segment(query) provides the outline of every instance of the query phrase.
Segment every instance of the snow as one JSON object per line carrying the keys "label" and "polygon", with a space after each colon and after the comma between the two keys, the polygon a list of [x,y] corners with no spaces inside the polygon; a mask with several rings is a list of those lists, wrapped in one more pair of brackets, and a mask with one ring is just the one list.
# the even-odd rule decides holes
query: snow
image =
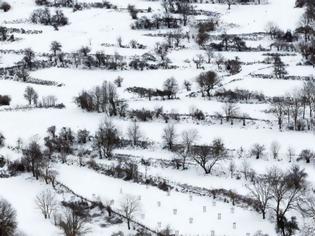
{"label": "snow", "polygon": [[45,220],[40,211],[37,207],[35,203],[35,199],[36,195],[47,188],[45,185],[41,184],[37,181],[33,180],[27,174],[16,177],[6,178],[0,178],[0,197],[5,199],[16,209],[17,215],[18,226],[19,230],[27,235],[36,236],[43,235],[52,236],[57,235],[59,231],[49,220]]}
{"label": "snow", "polygon": [[[188,195],[172,191],[168,197],[167,193],[152,187],[147,190],[145,186],[131,183],[101,175],[87,169],[70,166],[60,166],[59,170],[60,174],[58,178],[64,183],[69,186],[74,190],[87,197],[98,197],[109,200],[114,199],[114,207],[119,209],[119,200],[126,194],[130,194],[136,196],[141,196],[141,201],[142,209],[145,214],[144,222],[154,228],[158,228],[158,222],[161,222],[161,228],[170,225],[181,234],[193,234],[197,232],[200,234],[209,234],[213,229],[220,235],[227,234],[232,236],[245,235],[248,231],[252,234],[259,230],[270,234],[274,234],[274,229],[271,223],[262,220],[260,216],[256,213],[236,207],[233,215],[230,210],[233,205],[219,202],[214,208],[208,197],[194,197],[191,202]],[[178,209],[178,215],[173,215],[173,209]],[[218,212],[222,214],[222,220],[217,219]],[[189,224],[189,217],[194,217],[192,224]],[[234,221],[237,225],[237,229],[232,230]],[[206,206],[207,212],[203,213],[203,206]],[[158,201],[161,201],[161,207],[158,207]],[[254,225],[247,222],[255,221]]]}
{"label": "snow", "polygon": [[[113,82],[120,75],[124,80],[121,88],[117,89],[120,97],[126,99],[130,109],[145,109],[152,110],[162,106],[165,113],[176,112],[187,115],[194,106],[210,116],[222,111],[224,104],[213,97],[209,100],[200,96],[190,98],[182,85],[185,80],[191,81],[193,93],[199,90],[195,79],[200,73],[209,70],[216,70],[221,80],[222,87],[215,89],[243,89],[263,93],[266,97],[281,96],[303,87],[304,80],[265,79],[255,78],[253,74],[272,75],[272,65],[263,63],[266,52],[214,52],[215,57],[220,54],[227,59],[239,58],[243,63],[241,72],[235,75],[230,75],[216,66],[214,56],[210,64],[204,63],[204,69],[196,69],[193,60],[198,54],[206,55],[191,38],[191,42],[183,41],[184,48],[171,50],[168,56],[177,69],[163,70],[165,69],[137,71],[132,70],[116,71],[94,69],[90,70],[79,68],[48,68],[29,72],[32,78],[63,83],[62,87],[38,85],[8,80],[0,80],[0,95],[9,95],[12,101],[10,106],[0,107],[0,131],[5,137],[6,146],[0,150],[0,154],[13,162],[23,155],[8,147],[15,146],[18,138],[22,138],[25,145],[34,138],[42,143],[49,126],[70,127],[75,131],[86,128],[92,135],[105,118],[105,114],[84,112],[74,102],[74,98],[83,90],[88,90],[107,81]],[[209,235],[213,229],[218,236],[241,236],[261,230],[271,236],[275,235],[273,222],[262,219],[258,213],[235,206],[235,214],[231,213],[231,204],[218,201],[214,207],[210,198],[194,196],[191,202],[188,194],[171,191],[170,196],[158,189],[104,176],[86,168],[57,164],[59,174],[57,178],[78,193],[90,199],[100,196],[102,200],[115,199],[114,208],[119,209],[119,201],[125,194],[140,195],[144,219],[138,214],[137,219],[155,230],[169,225],[183,235],[198,234]],[[17,34],[18,41],[12,42],[0,42],[0,49],[20,50],[30,47],[38,53],[48,53],[51,41],[55,40],[61,43],[63,52],[73,52],[84,46],[91,46],[92,52],[103,51],[107,54],[118,53],[126,57],[148,53],[154,53],[154,47],[157,42],[163,42],[165,38],[145,36],[149,33],[156,34],[169,31],[164,29],[148,31],[131,29],[132,18],[126,9],[130,3],[141,9],[152,8],[153,13],[139,13],[139,15],[163,14],[162,6],[159,1],[133,0],[108,0],[119,7],[118,11],[111,9],[88,9],[74,12],[69,8],[62,9],[69,20],[70,24],[55,30],[50,26],[34,25],[27,20],[36,7],[33,0],[10,0],[13,9],[6,13],[0,12],[0,24],[5,26],[35,30],[42,30],[41,34]],[[174,123],[178,135],[186,129],[197,129],[199,137],[195,144],[210,144],[214,138],[222,138],[227,148],[236,149],[243,147],[247,153],[254,143],[264,144],[268,149],[275,140],[281,145],[280,160],[274,160],[268,155],[260,160],[246,158],[251,168],[258,173],[264,173],[274,165],[287,170],[291,165],[286,158],[287,147],[292,147],[297,154],[304,149],[314,150],[315,135],[310,131],[278,131],[276,117],[266,111],[271,107],[267,102],[251,103],[237,103],[241,114],[245,113],[261,121],[249,122],[244,127],[236,121],[233,125],[224,121],[222,125],[211,121],[182,120]],[[281,30],[295,30],[305,9],[295,8],[295,0],[269,0],[268,4],[254,5],[232,5],[229,11],[226,4],[193,4],[196,8],[219,13],[221,25],[214,34],[230,33],[235,34],[264,32],[268,23],[275,23]],[[34,198],[40,192],[49,187],[25,174],[5,179],[0,178],[0,196],[8,200],[17,209],[18,228],[29,236],[57,235],[61,232],[49,221],[44,219],[35,205]],[[214,175],[204,175],[201,169],[190,161],[190,168],[184,171],[156,166],[147,167],[148,174],[155,177],[163,177],[173,182],[206,188],[219,188],[230,189],[240,194],[248,195],[247,182],[243,179],[231,178],[228,174],[228,162],[223,162],[216,166]],[[130,155],[145,159],[171,161],[175,154],[162,148],[162,134],[166,123],[161,119],[151,121],[138,123],[145,139],[155,143],[149,149],[131,148],[116,149],[115,153]],[[165,80],[173,76],[179,84],[178,99],[148,101],[126,91],[128,87],[136,86],[155,89],[161,89]],[[43,109],[35,108],[7,112],[5,109],[28,105],[23,95],[26,86],[31,86],[42,96],[55,95],[60,103],[66,104],[64,109]],[[289,76],[314,76],[314,68],[310,66],[299,66],[302,58],[298,51],[282,58]],[[103,228],[95,224],[89,236],[109,235],[120,230],[128,234],[126,223]],[[0,67],[12,66],[22,59],[22,55],[10,53],[0,55]],[[125,135],[132,121],[126,118],[114,117],[113,121],[119,130],[119,135]],[[146,46],[146,49],[119,48],[117,44],[117,37],[122,37],[123,44],[127,45],[133,39]],[[253,47],[261,46],[268,48],[273,41],[267,36],[259,40],[246,41],[247,45]],[[304,168],[308,175],[308,180],[314,185],[314,166],[298,162],[293,162]],[[190,24],[183,28],[183,32],[189,32],[191,37],[195,32],[194,24]],[[235,159],[236,165],[240,170],[243,159]],[[196,18],[208,19],[208,16],[191,17],[192,23]],[[80,0],[80,2],[94,2],[102,0]],[[139,164],[139,170],[145,172],[144,167]],[[178,210],[177,216],[173,214],[173,208]],[[218,220],[218,213],[222,213],[222,220]],[[193,217],[193,224],[189,223],[189,217]],[[98,162],[111,163],[105,159]],[[161,207],[157,206],[157,201],[161,201]],[[208,212],[202,212],[205,205]],[[234,221],[238,225],[233,229]]]}

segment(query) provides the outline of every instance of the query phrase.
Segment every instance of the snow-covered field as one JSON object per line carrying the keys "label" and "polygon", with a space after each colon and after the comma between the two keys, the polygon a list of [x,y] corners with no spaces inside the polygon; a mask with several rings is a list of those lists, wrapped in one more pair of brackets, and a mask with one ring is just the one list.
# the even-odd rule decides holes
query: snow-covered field
{"label": "snow-covered field", "polygon": [[[74,101],[81,91],[90,91],[106,81],[113,83],[119,77],[124,78],[121,87],[116,87],[117,95],[128,104],[127,111],[138,110],[155,111],[160,107],[166,115],[177,113],[180,119],[167,119],[162,116],[144,121],[139,119],[136,123],[141,131],[142,139],[150,144],[149,148],[133,147],[120,147],[113,150],[114,156],[125,155],[139,164],[137,171],[155,178],[161,177],[173,183],[184,184],[201,189],[225,189],[249,198],[251,181],[243,178],[244,161],[258,176],[276,166],[285,171],[294,163],[305,169],[312,189],[315,183],[313,155],[309,164],[296,161],[301,150],[314,150],[315,136],[313,128],[314,118],[308,119],[309,108],[300,106],[298,113],[310,128],[302,131],[288,129],[294,121],[293,114],[283,108],[281,117],[288,127],[278,128],[278,116],[270,111],[274,97],[289,96],[293,97],[304,87],[306,78],[314,77],[314,66],[301,65],[304,61],[300,52],[277,51],[269,46],[275,41],[267,34],[262,34],[251,40],[246,36],[267,31],[272,22],[280,30],[294,32],[298,26],[305,9],[295,7],[295,0],[262,0],[260,4],[232,4],[229,10],[227,3],[198,3],[190,4],[202,14],[189,15],[187,24],[175,32],[182,33],[180,47],[168,49],[167,57],[172,68],[168,68],[161,64],[157,69],[135,70],[128,65],[122,70],[91,68],[83,64],[76,66],[70,63],[64,67],[61,62],[52,67],[53,54],[50,49],[52,40],[59,42],[68,61],[82,46],[89,47],[91,56],[102,51],[107,55],[120,55],[127,61],[147,54],[154,55],[157,59],[153,64],[158,64],[160,60],[157,49],[157,43],[166,43],[169,29],[163,28],[148,30],[131,28],[133,21],[127,8],[130,4],[144,12],[138,12],[138,17],[158,18],[166,13],[162,1],[136,0],[108,0],[118,9],[92,8],[73,11],[72,7],[49,7],[52,13],[59,8],[69,20],[69,24],[55,29],[51,26],[31,23],[30,16],[34,9],[44,8],[36,5],[34,0],[7,0],[12,8],[7,12],[0,11],[0,25],[8,28],[41,31],[35,34],[12,31],[17,41],[0,41],[0,95],[8,95],[11,99],[10,105],[0,105],[0,132],[6,139],[2,148],[0,134],[0,197],[5,199],[16,209],[17,229],[29,236],[59,235],[63,232],[50,220],[44,218],[35,203],[36,196],[45,189],[54,190],[60,206],[66,195],[26,173],[3,178],[1,173],[7,173],[7,165],[1,166],[1,157],[8,163],[28,154],[24,151],[32,141],[39,142],[44,153],[48,127],[55,126],[58,131],[63,127],[70,127],[75,135],[78,130],[88,129],[92,141],[101,122],[108,118],[106,113],[88,112],[80,108]],[[67,154],[60,151],[48,157],[58,174],[56,179],[73,190],[66,197],[71,199],[73,192],[93,201],[100,200],[104,203],[113,200],[112,209],[119,211],[125,194],[135,195],[141,206],[141,212],[132,219],[157,232],[169,226],[174,235],[253,236],[259,231],[270,236],[276,236],[274,212],[270,210],[265,220],[252,208],[238,204],[234,206],[224,198],[213,199],[210,193],[205,196],[172,190],[168,193],[155,186],[141,184],[112,175],[99,172],[70,162],[65,164],[63,158]],[[193,143],[197,145],[210,145],[214,139],[220,138],[234,159],[224,160],[214,167],[214,174],[205,174],[192,157],[188,157],[189,169],[175,168],[174,159],[181,155],[164,147],[163,135],[168,124],[174,124],[176,132],[174,144],[181,144],[181,133],[187,130],[195,130],[198,134]],[[238,51],[234,49],[223,51],[213,50],[208,63],[206,47],[199,46],[196,42],[198,22],[211,20],[219,22],[216,30],[210,33],[213,37],[224,34],[245,37],[244,42],[254,50]],[[49,61],[50,67],[28,69],[28,77],[40,82],[29,82],[15,79],[18,75],[10,75],[8,67],[20,64],[25,58],[23,52],[17,52],[31,47],[37,57]],[[126,223],[113,224],[103,215],[100,222],[89,222],[89,236],[111,235],[115,232],[121,231],[132,236],[139,228],[128,229]],[[164,90],[165,79],[174,78],[177,82],[176,99],[154,97],[150,99],[128,92],[128,88],[137,87],[154,90]],[[262,100],[251,98],[233,102],[237,115],[233,114],[231,120],[227,119],[226,107],[228,98],[214,96],[216,92],[229,91],[241,91],[265,96]],[[24,91],[30,86],[37,92],[39,102],[43,97],[54,96],[65,106],[61,109],[30,106]],[[202,97],[200,85],[196,79],[202,72],[216,71],[220,82],[211,89],[211,97]],[[121,139],[127,139],[135,118],[127,115],[111,117]],[[91,142],[85,145],[74,144],[72,158],[77,163],[79,154],[85,159],[97,158],[97,146]],[[273,64],[266,62],[270,53],[281,53],[288,77],[275,78]],[[238,58],[242,67],[236,74],[229,74],[224,64],[220,66],[217,60],[221,57],[226,61]],[[258,160],[251,151],[254,144],[264,145],[264,156]],[[206,117],[204,121],[189,117],[190,112],[199,109]],[[278,156],[274,158],[270,149],[272,143],[279,145]],[[127,46],[131,40],[135,40],[145,48],[134,48]],[[98,160],[97,162],[113,165],[121,162],[115,160]],[[78,0],[78,4],[104,2],[100,0]],[[238,174],[229,175],[232,160]],[[294,150],[294,160],[289,162],[288,149]],[[204,59],[199,67],[194,63],[201,54]],[[16,148],[21,138],[24,152]],[[299,224],[303,222],[301,214],[295,213]],[[184,85],[189,81],[192,90],[187,91]],[[245,152],[241,158],[237,158],[240,148]],[[306,236],[298,230],[294,236]],[[169,14],[177,17],[181,19],[182,14]],[[57,82],[53,85],[48,85],[44,82]],[[152,161],[151,165],[146,166],[145,161]],[[119,46],[119,36],[124,46]],[[2,75],[2,68],[8,68]],[[85,149],[89,151],[80,153]]]}

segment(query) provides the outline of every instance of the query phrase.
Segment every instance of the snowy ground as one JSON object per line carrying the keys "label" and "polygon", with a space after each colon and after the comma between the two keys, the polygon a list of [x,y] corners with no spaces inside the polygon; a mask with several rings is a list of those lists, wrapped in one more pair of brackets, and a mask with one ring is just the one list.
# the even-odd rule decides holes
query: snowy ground
{"label": "snowy ground", "polygon": [[[158,107],[163,107],[164,112],[189,113],[193,107],[201,110],[210,116],[222,111],[223,103],[214,98],[210,100],[200,97],[189,97],[183,86],[185,80],[192,82],[192,91],[199,90],[195,79],[200,73],[210,69],[217,71],[221,79],[222,89],[246,89],[253,92],[262,92],[266,97],[282,96],[303,86],[303,81],[253,78],[251,74],[272,74],[271,66],[262,62],[266,57],[263,52],[214,52],[228,59],[239,57],[242,62],[251,64],[242,66],[242,72],[232,76],[218,69],[216,63],[204,64],[205,70],[197,69],[192,61],[198,54],[204,54],[193,40],[184,43],[185,49],[169,51],[169,57],[177,69],[137,71],[129,70],[122,71],[92,70],[72,68],[50,68],[33,71],[29,74],[34,78],[62,83],[62,87],[39,85],[30,85],[38,92],[39,97],[53,95],[57,97],[59,102],[65,105],[65,109],[32,109],[16,111],[5,111],[6,106],[0,108],[0,131],[6,138],[6,145],[15,146],[18,138],[22,138],[25,144],[34,139],[43,141],[48,127],[56,125],[58,129],[62,127],[70,127],[75,131],[85,128],[93,134],[106,115],[98,113],[88,113],[79,109],[73,100],[81,90],[88,90],[107,81],[113,82],[120,75],[124,80],[121,88],[117,88],[119,95],[127,100],[130,109],[144,109],[153,110]],[[158,230],[168,225],[182,235],[209,235],[213,229],[218,236],[245,236],[247,232],[253,235],[258,229],[272,236],[276,235],[273,223],[267,220],[263,221],[258,213],[235,206],[235,213],[231,212],[231,204],[217,201],[215,206],[210,198],[193,196],[191,201],[189,195],[172,191],[169,196],[164,192],[155,188],[124,181],[102,175],[89,169],[58,164],[58,179],[80,194],[90,199],[99,197],[103,200],[115,200],[114,207],[118,208],[120,199],[126,194],[141,196],[142,214],[137,215],[137,220],[154,229]],[[118,53],[124,56],[142,55],[147,52],[153,52],[155,43],[163,41],[163,38],[144,36],[148,33],[160,33],[164,30],[147,31],[130,29],[131,17],[126,9],[115,10],[91,9],[74,12],[70,9],[62,9],[69,19],[70,24],[55,31],[52,27],[31,24],[27,21],[32,11],[37,7],[32,0],[11,0],[12,10],[7,13],[0,13],[0,24],[4,26],[44,31],[40,34],[17,34],[17,42],[0,42],[0,49],[20,50],[30,47],[37,53],[48,53],[51,41],[55,40],[63,44],[63,52],[73,52],[84,46],[90,46],[93,53],[101,50],[111,54]],[[267,103],[237,103],[241,113],[245,113],[253,118],[270,121],[270,123],[259,122],[244,127],[239,124],[200,122],[189,120],[180,121],[175,123],[178,134],[193,127],[200,134],[196,144],[209,144],[215,138],[221,138],[229,149],[238,149],[242,146],[247,152],[254,143],[264,144],[268,150],[271,143],[276,141],[281,145],[280,156],[283,161],[249,159],[249,165],[260,174],[275,165],[285,169],[291,166],[286,159],[287,148],[292,147],[297,153],[304,149],[314,149],[315,136],[313,132],[279,131],[276,124],[276,117],[266,112],[271,106]],[[269,4],[231,6],[231,10],[227,10],[226,4],[194,4],[196,8],[219,13],[222,25],[215,34],[228,33],[249,33],[265,31],[267,24],[273,22],[283,30],[295,30],[304,9],[294,8],[295,0],[269,0]],[[59,235],[59,230],[52,223],[44,219],[34,205],[34,197],[47,186],[26,175],[0,179],[0,196],[8,200],[16,209],[20,230],[30,236]],[[194,166],[190,170],[181,171],[169,168],[153,167],[148,168],[150,175],[163,177],[172,181],[207,188],[226,188],[245,195],[249,193],[244,181],[226,176],[205,176],[200,168]],[[148,122],[138,122],[146,140],[154,141],[154,149],[141,150],[130,148],[115,150],[116,153],[133,155],[146,159],[159,159],[170,160],[174,157],[173,153],[161,149],[163,128],[167,125],[162,119]],[[173,76],[179,84],[178,100],[145,100],[127,92],[126,88],[136,86],[161,90],[164,81]],[[8,95],[12,98],[11,107],[28,105],[23,95],[26,87],[31,84],[6,80],[0,80],[0,94]],[[302,56],[296,55],[282,57],[287,66],[288,76],[314,76],[314,68],[310,66],[298,66]],[[163,11],[159,1],[132,0],[109,0],[120,8],[126,8],[130,3],[141,9],[152,8],[154,13],[159,14]],[[89,235],[109,235],[120,230],[127,232],[125,224],[103,229],[95,226]],[[21,54],[0,54],[0,67],[12,66],[21,59]],[[148,49],[118,48],[117,37],[122,37],[124,45],[134,38]],[[125,135],[132,121],[125,118],[112,118],[121,135]],[[0,152],[6,159],[16,160],[22,155],[4,147]],[[271,40],[267,37],[262,40],[247,41],[247,45],[254,47],[261,45],[268,48]],[[309,180],[313,184],[314,175],[313,166],[301,164],[309,175]],[[193,35],[193,24],[182,29]],[[227,172],[227,162],[217,167]],[[242,165],[241,160],[235,160],[238,167]],[[222,213],[222,219],[218,221],[218,213]],[[84,2],[97,2],[93,0],[84,0]],[[173,209],[179,211],[175,215]],[[104,44],[112,45],[105,48]],[[235,230],[232,223],[236,223]],[[141,165],[140,170],[145,171]]]}

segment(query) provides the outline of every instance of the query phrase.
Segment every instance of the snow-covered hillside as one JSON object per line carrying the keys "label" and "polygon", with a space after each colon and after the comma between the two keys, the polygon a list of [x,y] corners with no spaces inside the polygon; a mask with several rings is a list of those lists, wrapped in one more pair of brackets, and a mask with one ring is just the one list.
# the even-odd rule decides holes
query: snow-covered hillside
{"label": "snow-covered hillside", "polygon": [[315,235],[315,198],[314,193],[315,135],[315,82],[314,78],[315,52],[315,3],[311,0],[82,0],[0,0],[0,236],[22,235],[33,236],[65,236],[180,235],[243,236],[298,236]]}

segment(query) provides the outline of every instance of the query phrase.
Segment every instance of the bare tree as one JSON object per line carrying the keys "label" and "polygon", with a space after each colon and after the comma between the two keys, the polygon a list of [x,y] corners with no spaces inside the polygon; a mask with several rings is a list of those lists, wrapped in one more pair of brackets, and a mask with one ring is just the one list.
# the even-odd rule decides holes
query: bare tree
{"label": "bare tree", "polygon": [[260,159],[264,154],[265,150],[265,146],[263,145],[261,145],[257,143],[253,145],[250,152],[251,155],[256,157],[256,159]]}
{"label": "bare tree", "polygon": [[165,43],[159,44],[161,43],[157,43],[155,46],[154,50],[155,52],[160,58],[162,62],[166,60],[168,52],[168,48],[169,49],[167,44]]}
{"label": "bare tree", "polygon": [[270,151],[274,159],[277,159],[279,155],[279,152],[281,147],[279,143],[275,141],[271,143],[270,147]]}
{"label": "bare tree", "polygon": [[224,144],[221,139],[214,139],[211,146],[205,146],[207,145],[199,146],[194,146],[192,152],[192,156],[195,162],[204,170],[205,174],[211,174],[211,172],[214,166],[219,162],[227,158],[227,152],[225,147]]}
{"label": "bare tree", "polygon": [[139,126],[135,120],[129,127],[127,132],[128,138],[132,141],[132,145],[135,146],[137,146],[142,136],[142,134]]}
{"label": "bare tree", "polygon": [[171,78],[166,79],[163,84],[164,91],[167,92],[168,99],[170,99],[175,98],[177,93],[179,89],[178,83],[177,82],[175,78],[171,77]]}
{"label": "bare tree", "polygon": [[114,83],[115,83],[117,87],[121,87],[122,85],[122,83],[124,79],[122,77],[118,76],[115,80]]}
{"label": "bare tree", "polygon": [[289,160],[289,162],[292,162],[292,160],[295,156],[295,151],[293,147],[288,147],[287,152],[287,156]]}
{"label": "bare tree", "polygon": [[[43,157],[43,162],[41,166],[40,167],[40,173],[41,171],[40,175],[43,177],[46,184],[50,184],[49,183],[51,180],[52,175],[54,175],[53,173],[57,171],[53,170],[52,165],[52,161],[51,163],[48,157]],[[52,185],[54,185],[53,183]]]}
{"label": "bare tree", "polygon": [[44,107],[52,107],[56,106],[57,99],[58,98],[53,95],[48,95],[50,96],[42,97],[41,105]]}
{"label": "bare tree", "polygon": [[57,202],[56,197],[54,193],[48,189],[44,191],[43,191],[36,196],[35,201],[36,204],[38,208],[39,208],[45,219],[50,219],[52,215],[56,209],[57,205]]}
{"label": "bare tree", "polygon": [[183,171],[186,167],[186,161],[188,157],[192,154],[192,147],[193,145],[199,137],[198,135],[198,131],[195,129],[188,129],[190,130],[186,130],[181,133],[181,140],[182,148],[179,149],[177,153],[181,156],[182,161],[181,162]]}
{"label": "bare tree", "polygon": [[43,154],[41,150],[40,146],[36,141],[32,141],[28,146],[27,148],[23,150],[24,159],[26,163],[28,169],[32,172],[34,178],[35,176],[38,180],[41,172],[42,171],[40,171],[44,161]]}
{"label": "bare tree", "polygon": [[224,104],[222,108],[226,118],[226,121],[229,121],[231,118],[233,121],[233,117],[236,117],[239,113],[239,108],[236,103],[228,102],[224,103]]}
{"label": "bare tree", "polygon": [[198,54],[197,56],[196,54],[196,58],[193,58],[193,62],[195,63],[196,67],[196,69],[200,69],[205,60],[203,55],[202,54]]}
{"label": "bare tree", "polygon": [[[302,103],[301,94],[301,90],[295,89],[292,93],[288,94],[287,102],[288,104],[288,109],[291,109],[291,114],[293,118],[294,126],[294,130],[298,130],[298,119],[301,113]],[[289,112],[287,113],[288,117],[290,116]]]}
{"label": "bare tree", "polygon": [[112,152],[115,147],[119,144],[120,140],[119,136],[118,135],[118,130],[111,120],[107,119],[102,123],[101,124],[96,132],[94,142],[95,145],[98,149],[100,158],[106,157],[109,158],[112,156]]}
{"label": "bare tree", "polygon": [[212,59],[213,59],[214,56],[212,48],[208,47],[206,50],[207,59],[207,63],[210,64]]}
{"label": "bare tree", "polygon": [[184,1],[180,1],[177,3],[178,7],[178,12],[182,15],[183,19],[183,23],[185,27],[187,25],[188,17],[191,11],[190,1],[188,0],[182,0]]}
{"label": "bare tree", "polygon": [[61,52],[62,47],[61,43],[60,43],[56,41],[52,41],[50,47],[50,51],[52,51],[54,56],[58,55],[57,54],[57,52]]}
{"label": "bare tree", "polygon": [[274,98],[271,104],[271,110],[274,115],[275,115],[278,120],[279,131],[280,130],[282,130],[283,119],[285,111],[285,107],[284,100],[281,98],[276,98],[275,100]]}
{"label": "bare tree", "polygon": [[315,82],[313,81],[307,81],[306,83],[305,81],[302,91],[303,95],[306,99],[307,104],[308,102],[309,108],[309,118],[312,119],[313,109],[314,104],[315,100]]}
{"label": "bare tree", "polygon": [[270,202],[272,198],[271,191],[271,186],[267,177],[263,176],[262,177],[258,177],[254,178],[254,179],[248,187],[251,197],[253,197],[258,203],[258,207],[262,214],[264,220],[266,217],[266,212],[270,205]]}
{"label": "bare tree", "polygon": [[241,172],[243,173],[245,180],[247,180],[249,176],[251,170],[250,163],[245,159],[244,159],[241,164]]}
{"label": "bare tree", "polygon": [[191,85],[192,87],[191,83],[192,82],[190,82],[186,80],[185,80],[183,84],[187,92],[191,91]]}
{"label": "bare tree", "polygon": [[176,130],[175,129],[175,125],[173,124],[168,124],[163,130],[162,139],[165,144],[169,150],[172,150],[175,142],[177,138]]}
{"label": "bare tree", "polygon": [[38,97],[38,96],[37,92],[32,88],[33,87],[27,86],[24,93],[24,97],[29,103],[30,106],[32,103],[32,102],[36,105]]}
{"label": "bare tree", "polygon": [[123,47],[122,42],[122,38],[120,35],[117,39],[117,42],[119,47]]}
{"label": "bare tree", "polygon": [[217,64],[218,70],[221,70],[223,68],[221,66],[224,62],[224,58],[222,54],[218,54],[216,57],[215,63]]}
{"label": "bare tree", "polygon": [[196,80],[198,84],[201,89],[202,96],[205,96],[205,92],[210,99],[211,95],[211,91],[214,87],[216,85],[220,82],[219,81],[218,77],[216,73],[212,71],[208,71],[208,72],[201,73],[197,78]]}
{"label": "bare tree", "polygon": [[298,203],[298,208],[304,217],[308,217],[312,219],[315,223],[315,198],[313,193],[310,193],[309,195],[301,199]]}
{"label": "bare tree", "polygon": [[17,228],[17,224],[16,213],[15,209],[12,207],[10,203],[5,200],[0,198],[0,235],[3,236],[14,236]]}
{"label": "bare tree", "polygon": [[90,232],[90,229],[85,225],[88,223],[88,219],[84,216],[80,216],[74,209],[65,208],[64,211],[59,218],[57,224],[60,228],[65,236],[82,236]]}
{"label": "bare tree", "polygon": [[271,189],[270,191],[273,199],[275,203],[272,207],[276,215],[276,219],[277,227],[282,236],[286,236],[286,215],[290,210],[298,208],[298,204],[302,198],[305,194],[306,183],[305,180],[307,174],[297,166],[293,166],[288,172],[284,172],[276,167],[271,169],[267,174],[267,177],[271,185]]}
{"label": "bare tree", "polygon": [[236,165],[234,161],[232,159],[229,163],[229,164],[228,168],[230,173],[230,177],[233,178],[235,170],[236,170]]}
{"label": "bare tree", "polygon": [[129,231],[131,227],[130,225],[130,223],[141,211],[141,206],[140,202],[137,197],[136,197],[132,195],[125,195],[121,201],[120,204],[120,211],[126,218]]}
{"label": "bare tree", "polygon": [[24,56],[22,60],[23,60],[23,61],[30,70],[32,70],[34,62],[35,56],[35,52],[30,48],[28,48],[24,50]]}

